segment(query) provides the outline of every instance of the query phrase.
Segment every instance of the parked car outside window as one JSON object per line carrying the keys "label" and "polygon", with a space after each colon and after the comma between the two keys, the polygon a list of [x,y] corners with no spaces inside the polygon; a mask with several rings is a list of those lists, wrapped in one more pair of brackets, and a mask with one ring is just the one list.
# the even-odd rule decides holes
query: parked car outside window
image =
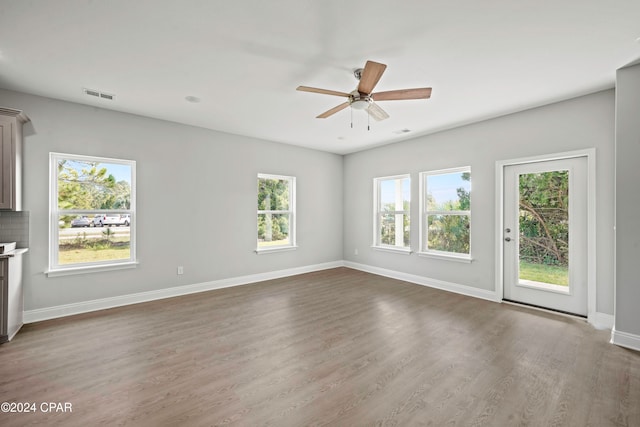
{"label": "parked car outside window", "polygon": [[122,225],[127,226],[131,225],[130,224],[130,215],[128,214],[123,214],[119,216],[122,223]]}
{"label": "parked car outside window", "polygon": [[78,216],[71,221],[71,227],[89,227],[91,224],[90,220],[85,216]]}
{"label": "parked car outside window", "polygon": [[104,214],[102,215],[96,215],[93,219],[93,225],[98,227],[109,226],[130,226],[130,214]]}

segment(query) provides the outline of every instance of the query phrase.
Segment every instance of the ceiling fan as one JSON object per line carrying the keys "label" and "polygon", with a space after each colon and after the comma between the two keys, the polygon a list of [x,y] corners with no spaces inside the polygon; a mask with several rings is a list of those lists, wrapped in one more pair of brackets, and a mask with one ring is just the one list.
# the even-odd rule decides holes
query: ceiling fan
{"label": "ceiling fan", "polygon": [[386,120],[389,116],[381,107],[376,104],[377,101],[402,100],[415,99],[427,99],[431,97],[432,88],[426,88],[404,89],[373,93],[375,87],[385,70],[387,66],[383,64],[372,61],[367,61],[365,65],[364,69],[360,68],[354,71],[354,75],[359,81],[358,87],[353,91],[349,93],[304,86],[297,86],[298,91],[310,92],[343,97],[347,98],[347,101],[317,116],[316,118],[327,118],[349,106],[355,109],[366,110],[371,118],[377,121]]}

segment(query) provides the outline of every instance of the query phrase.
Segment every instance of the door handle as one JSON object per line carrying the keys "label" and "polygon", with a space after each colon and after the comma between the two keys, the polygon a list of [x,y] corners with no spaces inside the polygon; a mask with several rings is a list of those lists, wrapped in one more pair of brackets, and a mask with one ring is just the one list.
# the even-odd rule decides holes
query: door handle
{"label": "door handle", "polygon": [[510,242],[511,240],[511,238],[510,237],[506,237],[503,239],[507,242]]}

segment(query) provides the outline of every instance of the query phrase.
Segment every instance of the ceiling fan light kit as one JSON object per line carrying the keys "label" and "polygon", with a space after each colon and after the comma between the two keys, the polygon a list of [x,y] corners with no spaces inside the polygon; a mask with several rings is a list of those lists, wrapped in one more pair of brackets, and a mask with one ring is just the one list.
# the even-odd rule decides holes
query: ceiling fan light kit
{"label": "ceiling fan light kit", "polygon": [[355,96],[355,95],[350,98],[350,106],[355,109],[357,110],[361,110],[368,109],[370,105],[373,101],[370,97],[366,96],[362,97],[359,95]]}
{"label": "ceiling fan light kit", "polygon": [[336,91],[316,88],[305,86],[299,86],[296,90],[301,91],[330,95],[335,96],[346,97],[347,101],[317,116],[317,118],[327,118],[349,106],[353,109],[367,111],[369,117],[379,122],[390,117],[375,101],[403,100],[412,99],[427,99],[431,97],[432,88],[427,88],[405,89],[374,93],[373,90],[379,81],[387,66],[383,64],[372,61],[367,61],[364,68],[359,68],[354,71],[354,76],[359,82],[358,87],[350,93]]}

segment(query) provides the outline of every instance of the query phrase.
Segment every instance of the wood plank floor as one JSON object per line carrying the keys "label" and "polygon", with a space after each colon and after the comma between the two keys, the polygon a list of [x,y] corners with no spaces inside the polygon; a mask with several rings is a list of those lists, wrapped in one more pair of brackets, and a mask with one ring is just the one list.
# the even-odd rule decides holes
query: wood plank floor
{"label": "wood plank floor", "polygon": [[[93,426],[100,425],[182,426],[237,425],[241,426],[366,425],[415,426],[640,426],[640,354],[609,344],[609,332],[597,331],[581,320],[453,294],[345,268],[341,268],[27,325],[10,343],[0,346],[0,402],[36,402],[37,413],[0,413],[0,426],[47,425]],[[72,413],[42,413],[41,402],[71,402]]]}

